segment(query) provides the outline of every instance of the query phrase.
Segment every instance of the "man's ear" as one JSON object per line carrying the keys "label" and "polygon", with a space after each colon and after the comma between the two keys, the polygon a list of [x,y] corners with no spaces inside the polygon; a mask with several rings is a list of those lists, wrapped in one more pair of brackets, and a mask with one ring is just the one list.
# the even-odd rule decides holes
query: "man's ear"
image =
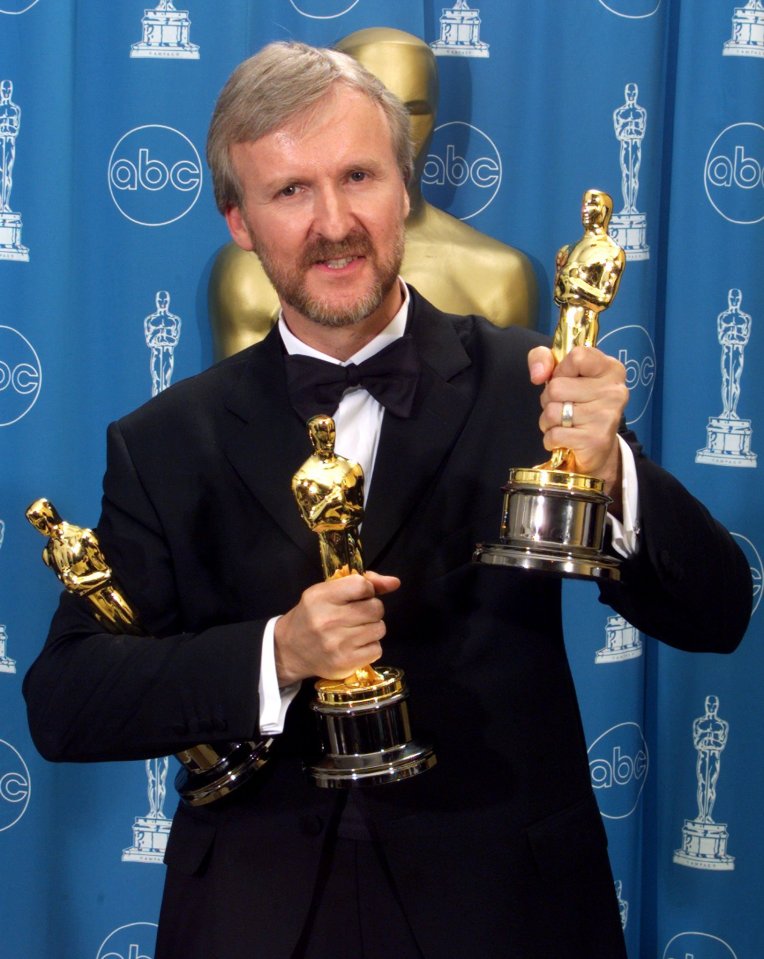
{"label": "man's ear", "polygon": [[254,247],[240,207],[234,206],[226,210],[225,217],[229,231],[234,241],[238,246],[247,251],[252,251]]}
{"label": "man's ear", "polygon": [[411,209],[411,203],[409,194],[407,189],[404,184],[404,221],[408,216]]}

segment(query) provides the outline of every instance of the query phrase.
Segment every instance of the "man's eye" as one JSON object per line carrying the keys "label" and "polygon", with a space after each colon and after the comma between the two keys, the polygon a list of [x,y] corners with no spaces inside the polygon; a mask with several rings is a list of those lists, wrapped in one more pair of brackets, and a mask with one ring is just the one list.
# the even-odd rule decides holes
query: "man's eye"
{"label": "man's eye", "polygon": [[367,178],[367,174],[363,171],[353,171],[350,175],[350,180],[354,182],[361,182]]}
{"label": "man's eye", "polygon": [[298,189],[296,185],[290,184],[279,191],[279,196],[290,197],[296,195]]}

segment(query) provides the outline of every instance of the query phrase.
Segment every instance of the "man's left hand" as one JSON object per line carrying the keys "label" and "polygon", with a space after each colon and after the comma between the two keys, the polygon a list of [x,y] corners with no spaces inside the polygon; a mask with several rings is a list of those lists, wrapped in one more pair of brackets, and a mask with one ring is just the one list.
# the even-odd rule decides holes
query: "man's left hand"
{"label": "man's left hand", "polygon": [[[576,459],[578,471],[604,480],[606,493],[614,500],[611,511],[620,516],[621,492],[621,465],[619,445],[616,436],[629,395],[625,382],[626,371],[622,363],[597,349],[579,346],[573,348],[557,365],[551,350],[545,347],[536,347],[529,352],[528,361],[531,381],[537,385],[546,384],[541,396],[542,412],[539,421],[546,450],[565,448],[572,450]],[[572,426],[562,427],[563,405],[572,402]]]}

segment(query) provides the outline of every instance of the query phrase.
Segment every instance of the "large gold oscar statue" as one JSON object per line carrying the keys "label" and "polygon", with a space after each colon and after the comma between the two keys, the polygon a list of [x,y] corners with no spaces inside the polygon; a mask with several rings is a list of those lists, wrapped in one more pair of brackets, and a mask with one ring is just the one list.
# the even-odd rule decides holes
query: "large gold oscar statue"
{"label": "large gold oscar statue", "polygon": [[[422,39],[397,29],[380,27],[360,30],[339,41],[336,48],[354,57],[404,102],[410,112],[416,164],[409,185],[411,209],[406,225],[406,244],[401,275],[437,307],[448,312],[483,315],[499,326],[519,325],[532,327],[536,325],[537,299],[535,275],[525,254],[480,232],[424,200],[421,191],[421,179],[434,129],[438,98],[438,79],[435,55]],[[263,338],[278,317],[279,300],[256,255],[230,243],[221,249],[213,265],[209,287],[209,309],[217,358],[228,356]]]}

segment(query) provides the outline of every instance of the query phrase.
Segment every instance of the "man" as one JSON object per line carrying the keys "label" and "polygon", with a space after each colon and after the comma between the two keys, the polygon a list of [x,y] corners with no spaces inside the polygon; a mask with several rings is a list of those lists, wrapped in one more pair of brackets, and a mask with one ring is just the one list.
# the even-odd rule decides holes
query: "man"
{"label": "man", "polygon": [[[575,350],[556,366],[540,336],[519,328],[500,330],[480,319],[441,314],[399,280],[410,158],[406,110],[350,57],[297,44],[275,44],[238,67],[219,96],[207,148],[218,202],[237,244],[256,251],[280,295],[282,320],[263,342],[172,388],[111,427],[99,541],[150,635],[118,638],[103,633],[79,599],[63,595],[46,647],[25,681],[31,727],[39,750],[51,760],[133,759],[176,752],[207,737],[236,740],[276,731],[275,747],[262,775],[219,804],[178,808],[166,854],[168,871],[155,959],[283,959],[480,956],[489,959],[626,955],[604,832],[592,791],[582,730],[562,637],[559,581],[470,563],[475,542],[495,537],[507,465],[539,461],[543,446],[572,448],[581,469],[604,478],[624,527],[613,534],[624,543],[623,583],[602,588],[605,599],[633,625],[685,649],[728,651],[740,641],[750,615],[751,587],[747,562],[729,536],[681,486],[616,435],[627,396],[622,365],[594,349]],[[308,703],[313,677],[340,678],[380,658],[406,671],[416,734],[436,744],[437,766],[405,782],[349,791],[320,790],[307,783],[300,763],[315,741]],[[337,453],[363,466],[367,492],[362,535],[367,573],[324,582],[316,539],[302,518],[290,490],[291,477],[311,450],[304,422],[320,411],[335,415]],[[408,386],[384,408],[358,380],[332,409],[309,409],[289,354],[301,353],[356,365],[386,349],[407,353]],[[573,425],[560,427],[562,402],[574,402]],[[632,516],[637,486],[641,533]],[[626,500],[621,495],[622,476],[631,472]]]}

